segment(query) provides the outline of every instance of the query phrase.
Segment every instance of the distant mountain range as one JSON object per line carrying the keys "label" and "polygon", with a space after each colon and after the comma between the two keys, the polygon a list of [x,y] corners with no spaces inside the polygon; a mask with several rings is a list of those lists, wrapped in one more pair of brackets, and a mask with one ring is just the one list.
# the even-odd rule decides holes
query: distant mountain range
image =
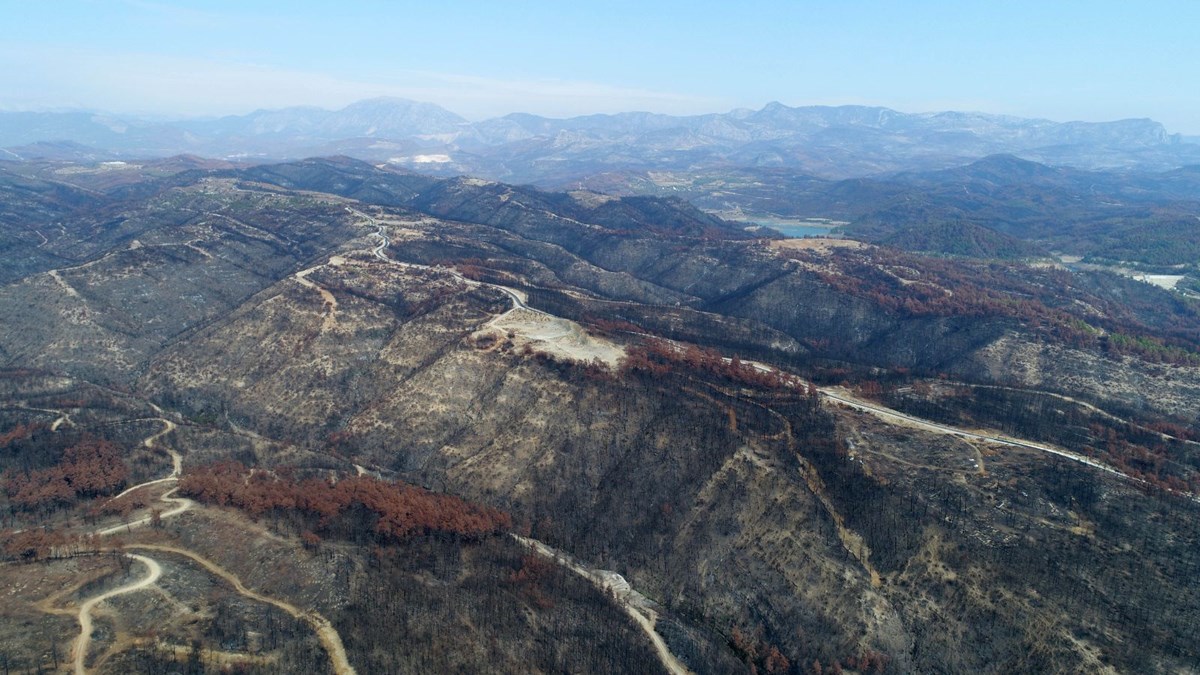
{"label": "distant mountain range", "polygon": [[467,174],[510,181],[555,185],[613,170],[696,170],[729,167],[787,168],[831,179],[946,168],[1000,152],[1043,163],[1089,169],[1164,170],[1200,162],[1200,142],[1168,131],[1148,118],[1096,123],[1053,121],[964,112],[908,114],[880,107],[790,107],[774,102],[761,109],[691,116],[675,116],[637,112],[555,119],[520,113],[473,123],[437,105],[393,98],[361,101],[336,111],[304,106],[208,120],[160,121],[93,112],[0,112],[0,159],[51,159],[84,160],[143,158],[189,153],[215,158],[269,160],[340,154],[442,175]]}

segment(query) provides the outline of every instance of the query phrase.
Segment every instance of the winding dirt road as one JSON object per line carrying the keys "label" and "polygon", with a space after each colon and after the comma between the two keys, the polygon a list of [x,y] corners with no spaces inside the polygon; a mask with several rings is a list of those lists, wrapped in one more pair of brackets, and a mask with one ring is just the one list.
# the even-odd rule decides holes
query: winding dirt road
{"label": "winding dirt road", "polygon": [[611,594],[626,613],[642,630],[650,640],[663,666],[673,675],[691,675],[691,671],[686,668],[671,651],[654,627],[657,616],[646,598],[631,588],[627,581],[617,573],[587,568],[581,565],[569,556],[537,540],[512,534],[513,539],[532,549],[542,556],[550,559],[583,577],[603,591]]}
{"label": "winding dirt road", "polygon": [[338,302],[335,296],[327,288],[308,279],[307,276],[324,265],[318,265],[296,273],[292,276],[296,281],[307,288],[317,291],[322,299],[322,305],[327,311],[324,317],[321,330],[324,333],[337,327],[336,314],[338,307]]}
{"label": "winding dirt road", "polygon": [[[91,611],[98,604],[112,597],[145,589],[155,583],[162,576],[162,570],[157,561],[143,555],[127,554],[135,560],[147,566],[150,572],[146,577],[138,581],[102,594],[84,602],[79,609],[78,618],[80,633],[73,643],[74,671],[77,675],[86,674],[85,661],[92,631]],[[149,481],[132,486],[109,500],[117,499],[148,486],[178,480],[182,466],[182,457],[172,449],[159,447],[172,457],[172,472],[166,477]],[[171,497],[175,490],[171,490],[160,497],[160,501],[175,504],[174,508],[158,515],[159,519],[175,516],[194,507],[195,503],[188,499]],[[106,528],[94,532],[98,536],[107,536],[147,525],[155,519],[153,515],[130,523]],[[178,426],[173,422],[164,418],[156,418],[165,425],[162,430],[144,439],[142,445],[147,448],[154,448],[160,438],[173,431]]]}
{"label": "winding dirt road", "polygon": [[77,426],[71,419],[69,414],[62,410],[45,408],[31,407],[26,404],[22,404],[17,407],[27,410],[50,413],[59,416],[51,423],[50,430],[56,432],[64,423],[72,427]]}
{"label": "winding dirt road", "polygon": [[247,588],[237,576],[216,564],[189,550],[170,546],[146,544],[130,544],[125,548],[170,553],[186,557],[227,582],[241,595],[250,599],[275,606],[312,626],[323,646],[329,655],[335,672],[339,675],[353,675],[357,672],[350,664],[343,644],[338,633],[331,623],[320,614],[310,610],[303,610],[289,603],[260,594]]}
{"label": "winding dirt road", "polygon": [[961,382],[947,381],[943,384],[968,387],[975,389],[988,389],[1022,393],[1049,397],[1076,405],[1107,419],[1153,434],[1164,440],[1173,441],[1193,445],[1200,445],[1200,442],[1176,437],[1158,430],[1152,429],[1113,414],[1091,403],[1076,398],[1053,392],[1025,388],[996,385],[976,384]]}
{"label": "winding dirt road", "polygon": [[[168,476],[138,484],[127,489],[108,501],[113,501],[133,492],[152,485],[178,481],[182,468],[182,456],[174,450],[160,445],[158,449],[168,454],[172,460],[172,471]],[[185,498],[171,496],[177,491],[173,489],[160,496],[159,500],[173,507],[156,515],[159,520],[179,515],[195,507],[197,503]],[[155,516],[151,515],[135,521],[98,530],[95,534],[99,536],[107,536],[146,526],[155,521]],[[173,422],[164,418],[156,418],[164,424],[163,430],[144,439],[142,445],[147,448],[155,448],[159,439],[175,430],[178,426]]]}
{"label": "winding dirt road", "polygon": [[[962,429],[920,418],[854,397],[847,391],[839,387],[818,387],[820,396],[854,409],[869,413],[889,423],[898,423],[936,433],[1038,451],[1054,455],[1095,468],[1126,480],[1142,483],[1142,479],[1123,473],[1115,468],[1086,456],[1056,447],[1032,442],[997,433],[981,433]],[[686,348],[680,342],[648,334],[629,332],[633,334],[654,339],[670,346],[681,353]],[[754,361],[742,361],[762,373],[777,373],[782,372],[774,367]],[[813,386],[792,376],[792,386]],[[1188,498],[1200,503],[1200,496],[1185,494]],[[723,360],[728,363],[731,359],[727,357]],[[982,454],[978,458],[982,463]]]}
{"label": "winding dirt road", "polygon": [[146,577],[121,587],[109,591],[85,601],[81,606],[78,613],[78,619],[80,626],[80,633],[73,644],[72,649],[74,656],[74,671],[76,675],[86,675],[85,661],[93,629],[91,613],[95,606],[104,601],[117,596],[134,592],[147,588],[156,582],[162,576],[162,569],[158,562],[148,557],[135,554],[126,554],[131,558],[147,567],[149,573]]}
{"label": "winding dirt road", "polygon": [[[196,503],[190,499],[172,496],[177,490],[173,489],[161,495],[160,501],[174,505],[172,508],[158,514],[156,518],[160,520],[176,516],[196,507]],[[128,523],[114,526],[97,531],[96,534],[100,536],[107,536],[147,526],[156,520],[154,514]],[[162,480],[176,480],[172,479],[161,479],[152,483],[164,482]],[[143,487],[150,483],[144,483],[137,487]]]}
{"label": "winding dirt road", "polygon": [[[820,389],[820,395],[851,408],[872,414],[887,422],[900,423],[936,433],[967,439],[979,440],[991,443],[1034,450],[1058,456],[1099,470],[1128,481],[1145,485],[1145,480],[1125,473],[1113,467],[1086,456],[1056,447],[1032,442],[996,433],[978,433],[930,421],[851,397],[845,392]],[[1200,495],[1171,490],[1173,494],[1186,498],[1196,503],[1200,503]]]}
{"label": "winding dirt road", "polygon": [[[302,610],[289,603],[262,595],[246,588],[237,576],[214,563],[191,551],[177,547],[146,544],[128,544],[125,549],[166,552],[186,557],[227,582],[240,594],[253,600],[275,606],[312,626],[329,657],[336,675],[355,675],[356,671],[350,664],[340,636],[329,621],[316,612]],[[154,584],[162,575],[161,564],[148,556],[130,553],[126,555],[147,566],[149,574],[140,580],[106,592],[84,602],[77,613],[81,632],[73,643],[74,671],[77,675],[86,675],[85,662],[93,628],[91,613],[95,606],[109,598],[146,589]],[[152,485],[178,480],[182,470],[182,457],[171,448],[159,447],[172,457],[172,472],[166,477],[134,485],[112,499],[117,498]],[[198,506],[193,500],[172,496],[177,489],[172,489],[162,495],[159,500],[174,505],[172,509],[157,515],[158,520],[173,517]],[[132,522],[98,530],[95,535],[106,536],[149,525],[156,517],[152,515]],[[164,429],[144,439],[142,445],[147,448],[155,447],[159,439],[174,430],[178,425],[164,418],[158,418],[164,425]]]}
{"label": "winding dirt road", "polygon": [[820,392],[822,396],[851,408],[870,413],[887,421],[901,421],[917,428],[942,434],[1041,451],[1071,460],[1128,480],[1140,482],[1137,478],[1128,475],[1114,468],[1083,455],[1057,448],[997,434],[983,434],[969,431],[919,418],[881,406],[869,403],[842,393],[822,388]]}
{"label": "winding dirt road", "polygon": [[[166,477],[141,483],[128,488],[117,495],[109,499],[110,503],[133,492],[148,486],[166,482],[178,480],[182,469],[182,456],[174,450],[166,447],[157,448],[168,454],[172,460],[172,472]],[[153,418],[165,424],[163,430],[144,439],[142,443],[143,447],[151,449],[156,445],[158,440],[176,429],[178,424],[164,418]]]}
{"label": "winding dirt road", "polygon": [[390,240],[387,235],[387,227],[377,219],[367,214],[346,206],[347,211],[367,221],[369,225],[376,228],[376,232],[372,236],[379,238],[379,243],[372,249],[372,253],[377,259],[392,264],[401,265],[418,269],[440,269],[449,273],[458,280],[470,286],[484,286],[498,290],[507,295],[513,302],[512,310],[524,309],[541,314],[546,313],[528,306],[524,294],[514,289],[496,284],[469,279],[453,268],[432,266],[410,263],[401,263],[388,257],[384,252],[390,244]]}

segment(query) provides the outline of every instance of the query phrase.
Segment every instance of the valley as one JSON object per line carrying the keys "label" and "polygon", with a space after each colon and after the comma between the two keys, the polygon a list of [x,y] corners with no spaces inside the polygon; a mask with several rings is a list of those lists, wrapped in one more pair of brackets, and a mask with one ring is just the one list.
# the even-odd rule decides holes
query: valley
{"label": "valley", "polygon": [[0,290],[0,463],[5,511],[0,533],[10,591],[0,618],[0,654],[11,672],[220,672],[687,672],[1053,672],[1184,672],[1195,667],[1200,490],[1200,314],[1186,298],[1137,282],[992,258],[927,256],[859,239],[784,239],[748,232],[678,199],[562,193],[464,178],[438,179],[338,157],[251,167],[161,168],[149,161],[117,184],[95,184],[102,173],[55,174],[80,184],[39,182],[40,167],[0,173],[6,203],[29,204],[20,220],[3,220],[9,274]]}
{"label": "valley", "polygon": [[0,91],[0,675],[564,675],[1200,675],[1200,108],[1189,63],[1200,63],[1200,3],[908,3],[610,4],[292,3],[60,0],[6,5]]}

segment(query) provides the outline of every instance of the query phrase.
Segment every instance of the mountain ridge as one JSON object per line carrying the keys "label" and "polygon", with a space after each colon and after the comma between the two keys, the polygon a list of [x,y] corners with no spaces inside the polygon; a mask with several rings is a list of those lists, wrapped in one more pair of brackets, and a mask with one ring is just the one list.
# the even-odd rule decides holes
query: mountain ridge
{"label": "mountain ridge", "polygon": [[[169,450],[189,510],[121,536],[144,551],[185,550],[232,572],[257,593],[318,613],[342,636],[347,660],[363,672],[530,671],[649,672],[651,635],[692,672],[815,672],[817,662],[859,673],[956,672],[1176,672],[1194,670],[1200,534],[1193,495],[1200,492],[1196,391],[1200,382],[1200,312],[1167,291],[1109,275],[991,261],[919,256],[856,242],[753,238],[680,200],[559,192],[468,178],[440,179],[346,158],[231,167],[188,158],[117,167],[0,164],[0,246],[13,263],[0,283],[0,390],[0,502],[9,514],[0,549],[9,560],[54,557],[44,524],[71,535],[151,521]],[[162,656],[152,640],[258,656],[236,621],[180,557],[166,559],[162,579],[181,594],[179,605],[132,595],[113,607],[131,640],[113,648],[108,670],[133,673]],[[47,635],[63,645],[81,632],[68,616],[35,632],[19,621],[44,614],[46,589],[76,588],[79,569],[51,563],[5,566],[22,594],[7,605],[5,656],[23,668],[45,662]],[[515,537],[459,538],[437,530],[396,540],[407,521],[390,495],[419,488],[456,497],[507,514]],[[121,449],[146,502],[124,513],[88,510],[110,495],[28,489],[79,475],[71,447],[88,432]],[[283,502],[298,480],[318,494],[359,485],[366,509]],[[645,631],[623,623],[604,589],[620,585],[653,600]],[[593,588],[552,572],[573,560],[614,583]],[[267,643],[287,672],[319,672],[320,650],[302,662]],[[968,225],[980,250],[1007,245]],[[596,359],[615,349],[625,357],[612,369]],[[537,557],[509,540],[554,547]],[[304,646],[304,631],[281,636],[284,645]],[[454,664],[461,652],[490,668]],[[577,653],[577,665],[539,653]]]}
{"label": "mountain ridge", "polygon": [[288,159],[343,153],[371,161],[385,161],[439,175],[470,174],[510,182],[547,183],[633,165],[656,169],[705,168],[720,166],[783,166],[837,178],[901,171],[946,168],[975,158],[1006,153],[1045,163],[1086,168],[1170,169],[1200,162],[1200,147],[1146,117],[1099,122],[1050,120],[960,111],[906,113],[879,106],[789,106],[773,101],[760,109],[678,116],[639,111],[554,118],[518,112],[473,123],[436,104],[382,97],[359,101],[337,110],[298,106],[204,120],[158,121],[99,112],[0,112],[0,159],[21,159],[19,147],[42,142],[73,141],[101,153],[138,158],[189,153],[226,158]]}

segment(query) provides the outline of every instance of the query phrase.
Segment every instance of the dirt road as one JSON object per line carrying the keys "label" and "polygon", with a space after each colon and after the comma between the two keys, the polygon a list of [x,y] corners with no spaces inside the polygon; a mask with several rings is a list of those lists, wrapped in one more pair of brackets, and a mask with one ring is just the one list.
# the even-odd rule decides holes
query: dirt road
{"label": "dirt road", "polygon": [[[372,249],[372,254],[381,261],[419,269],[435,269],[434,267],[410,263],[400,263],[387,257],[384,252],[390,244],[386,226],[373,217],[350,207],[346,207],[347,211],[368,221],[369,225],[377,228],[373,235],[379,239],[379,243]],[[513,302],[513,310],[523,309],[543,314],[545,313],[527,306],[525,297],[522,292],[501,285],[469,279],[454,269],[437,267],[448,272],[458,280],[470,286],[484,286],[496,289],[507,295]]]}
{"label": "dirt road", "polygon": [[[133,492],[151,485],[178,481],[182,468],[182,456],[172,448],[159,447],[172,458],[172,471],[168,476],[134,485],[109,500],[113,501]],[[158,514],[158,520],[176,516],[185,512],[196,506],[195,502],[185,498],[172,496],[176,490],[172,489],[162,495],[159,500],[173,507]],[[132,522],[99,530],[94,534],[106,536],[146,526],[154,521],[155,516],[151,515]],[[157,419],[165,424],[163,430],[144,439],[142,445],[147,448],[154,448],[159,439],[177,428],[175,423],[164,418]]]}
{"label": "dirt road", "polygon": [[1107,419],[1156,435],[1164,440],[1173,441],[1193,445],[1200,445],[1200,442],[1181,438],[1153,429],[1149,428],[1113,414],[1091,403],[1072,397],[1057,393],[1033,389],[995,385],[975,384],[962,382],[946,381],[943,384],[968,387],[975,389],[989,389],[1029,394],[1053,398],[1076,405]]}
{"label": "dirt road", "polygon": [[78,621],[80,625],[80,633],[73,645],[72,649],[74,656],[74,672],[78,675],[86,675],[85,661],[93,629],[91,613],[97,604],[113,597],[141,590],[155,583],[162,575],[161,566],[154,560],[145,556],[134,554],[128,554],[129,557],[146,566],[149,571],[148,575],[139,580],[118,588],[110,590],[83,603],[78,611]]}
{"label": "dirt road", "polygon": [[[239,578],[223,568],[191,551],[177,547],[142,544],[130,544],[123,548],[172,553],[186,557],[232,585],[239,594],[251,599],[276,606],[312,626],[330,657],[335,672],[339,675],[354,675],[355,671],[349,662],[339,635],[328,620],[315,612],[302,610],[288,603],[259,594],[246,588]],[[141,590],[155,583],[163,573],[158,562],[144,555],[128,554],[132,558],[146,565],[150,572],[146,577],[138,581],[102,594],[84,602],[79,611],[78,618],[81,630],[73,648],[76,675],[85,674],[85,660],[92,630],[91,611],[98,603],[115,596]],[[161,495],[160,500],[175,507],[158,515],[160,520],[178,515],[197,506],[192,500],[173,496],[175,488]],[[182,457],[174,450],[163,448],[172,457],[173,467],[169,476],[135,485],[123,492],[118,497],[151,485],[177,480],[181,471]],[[154,515],[133,522],[98,530],[97,535],[106,536],[145,526],[154,521]],[[154,446],[161,437],[174,430],[176,425],[168,420],[161,419],[165,426],[163,430],[145,439],[143,445],[149,448]]]}
{"label": "dirt road", "polygon": [[[160,520],[176,516],[196,507],[196,503],[190,499],[172,496],[177,490],[173,489],[161,495],[159,500],[174,507],[158,514],[158,519]],[[154,521],[156,516],[152,515],[131,522],[114,526],[97,531],[96,534],[100,536],[107,536],[147,526]],[[176,479],[160,479],[151,483],[157,483]],[[145,483],[136,487],[140,488],[150,483]]]}
{"label": "dirt road", "polygon": [[965,430],[922,419],[875,404],[866,402],[841,392],[824,388],[820,390],[822,396],[852,408],[875,415],[888,421],[899,421],[914,427],[933,432],[1005,445],[1035,450],[1056,455],[1131,481],[1139,480],[1091,458],[1061,449],[997,434],[983,434]]}
{"label": "dirt road", "polygon": [[[182,456],[174,450],[166,447],[158,448],[168,454],[172,460],[172,472],[166,477],[141,483],[128,488],[117,495],[108,500],[114,501],[135,491],[151,485],[177,480],[181,473],[182,467]],[[159,439],[176,429],[177,425],[173,422],[164,418],[154,418],[164,424],[163,430],[144,439],[142,445],[147,448],[153,448]]]}
{"label": "dirt road", "polygon": [[673,675],[690,675],[690,671],[676,658],[660,635],[654,629],[656,616],[645,597],[631,588],[624,578],[614,572],[589,569],[576,562],[569,556],[539,541],[514,534],[510,535],[517,541],[534,550],[539,554],[554,561],[588,580],[601,590],[612,595],[627,614],[642,630],[650,640],[663,666]]}
{"label": "dirt road", "polygon": [[247,588],[237,576],[216,564],[189,550],[170,546],[145,544],[130,544],[125,548],[171,553],[185,557],[197,563],[213,574],[228,582],[241,595],[250,599],[275,606],[312,626],[323,646],[329,655],[335,672],[339,675],[353,675],[357,672],[350,664],[340,636],[329,621],[314,611],[301,609],[289,603],[260,594]]}

